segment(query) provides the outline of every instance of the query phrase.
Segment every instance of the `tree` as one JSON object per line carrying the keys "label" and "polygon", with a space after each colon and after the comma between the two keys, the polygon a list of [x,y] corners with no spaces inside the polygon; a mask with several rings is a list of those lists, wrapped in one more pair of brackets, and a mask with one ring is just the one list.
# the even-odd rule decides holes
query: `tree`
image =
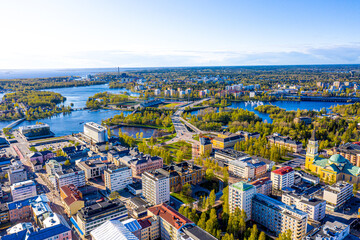
{"label": "tree", "polygon": [[214,206],[215,204],[216,197],[214,188],[210,193],[209,196],[209,204],[210,206]]}
{"label": "tree", "polygon": [[68,160],[66,160],[64,164],[66,166],[67,166],[71,165],[70,161]]}
{"label": "tree", "polygon": [[261,232],[259,236],[258,240],[266,240],[266,234],[263,232]]}
{"label": "tree", "polygon": [[223,169],[223,180],[225,184],[227,184],[229,179],[229,175],[228,170],[225,166]]}
{"label": "tree", "polygon": [[275,240],[291,240],[292,232],[289,228],[286,232],[280,233],[279,237]]}
{"label": "tree", "polygon": [[191,185],[188,183],[184,184],[182,187],[181,194],[185,195],[186,196],[191,197],[192,190],[191,189]]}
{"label": "tree", "polygon": [[112,200],[119,198],[120,195],[119,194],[117,191],[115,191],[113,192],[109,195],[109,198]]}
{"label": "tree", "polygon": [[213,169],[209,168],[206,170],[206,179],[210,181],[211,180],[214,178],[214,174]]}
{"label": "tree", "polygon": [[30,146],[30,151],[35,152],[37,152],[37,150],[33,145],[31,148]]}

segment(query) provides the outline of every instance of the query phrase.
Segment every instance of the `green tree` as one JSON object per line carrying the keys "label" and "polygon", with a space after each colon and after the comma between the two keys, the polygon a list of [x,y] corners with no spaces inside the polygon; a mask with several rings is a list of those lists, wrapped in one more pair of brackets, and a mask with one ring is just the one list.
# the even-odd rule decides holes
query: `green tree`
{"label": "green tree", "polygon": [[263,232],[261,232],[259,236],[258,240],[266,240],[266,234]]}
{"label": "green tree", "polygon": [[113,192],[109,195],[109,198],[112,200],[119,198],[120,195],[119,194],[117,191],[115,191]]}
{"label": "green tree", "polygon": [[210,206],[214,206],[215,204],[216,197],[214,188],[210,193],[209,196],[209,204]]}
{"label": "green tree", "polygon": [[291,240],[292,233],[290,229],[289,228],[286,232],[280,233],[279,237],[275,240]]}
{"label": "green tree", "polygon": [[68,160],[66,160],[64,164],[66,166],[67,166],[71,165],[70,161]]}

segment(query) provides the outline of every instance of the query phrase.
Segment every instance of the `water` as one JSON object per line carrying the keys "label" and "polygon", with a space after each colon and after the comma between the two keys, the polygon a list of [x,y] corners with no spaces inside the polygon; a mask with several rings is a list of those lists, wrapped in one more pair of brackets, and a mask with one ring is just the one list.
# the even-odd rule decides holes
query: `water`
{"label": "water", "polygon": [[[300,109],[301,110],[316,110],[318,111],[325,107],[329,112],[331,106],[350,104],[349,103],[337,102],[321,102],[299,101],[301,102],[295,101],[278,101],[274,102],[263,102],[264,105],[272,105],[277,106],[284,109],[288,111]],[[265,121],[265,120],[269,123],[273,122],[272,121],[272,120],[269,116],[269,114],[261,113],[255,110],[255,109],[258,105],[257,104],[251,105],[252,104],[247,104],[247,106],[245,102],[232,102],[229,108],[242,108],[255,113]],[[196,115],[198,114],[200,110],[196,110],[191,112],[192,115]]]}
{"label": "water", "polygon": [[127,92],[130,96],[134,96],[136,97],[140,96],[140,94],[135,92],[133,92],[124,88],[116,89],[110,89],[108,84],[102,84],[100,85],[83,86],[79,87],[61,88],[46,89],[43,91],[52,91],[60,94],[65,97],[66,97],[66,101],[64,103],[65,107],[66,106],[70,105],[70,102],[74,104],[73,108],[82,108],[86,107],[86,102],[88,98],[100,92],[104,92],[106,91],[112,93],[122,93]]}
{"label": "water", "polygon": [[[143,138],[149,138],[154,135],[154,134],[157,130],[156,129],[148,128],[134,127],[130,127],[122,126],[121,129],[122,132],[127,134],[133,137],[136,137],[136,133],[139,132],[139,135],[142,131],[143,135]],[[119,129],[114,129],[113,131],[115,135],[118,135]]]}

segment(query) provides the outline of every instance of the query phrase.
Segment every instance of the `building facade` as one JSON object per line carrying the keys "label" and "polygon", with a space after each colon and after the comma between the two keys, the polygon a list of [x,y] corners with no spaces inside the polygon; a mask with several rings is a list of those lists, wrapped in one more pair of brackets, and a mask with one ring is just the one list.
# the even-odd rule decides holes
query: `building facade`
{"label": "building facade", "polygon": [[55,173],[55,181],[56,179],[55,190],[56,188],[59,192],[62,186],[69,185],[71,184],[77,187],[81,187],[85,186],[86,182],[85,177],[85,172],[82,170],[73,170],[71,169],[67,171],[59,172]]}
{"label": "building facade", "polygon": [[107,167],[108,166],[101,161],[102,160],[96,159],[91,159],[89,160],[81,161],[77,163],[77,165],[80,169],[84,171],[86,180],[92,179],[98,177],[100,177],[104,171]]}
{"label": "building facade", "polygon": [[130,168],[126,166],[115,166],[110,168],[109,168],[104,171],[104,180],[106,189],[110,192],[117,191],[125,189],[128,185],[132,183],[132,172]]}
{"label": "building facade", "polygon": [[132,161],[130,164],[131,169],[134,176],[141,176],[145,171],[149,171],[164,167],[163,166],[163,159],[157,156],[143,155],[145,156],[140,156],[138,160],[136,161]]}
{"label": "building facade", "polygon": [[272,146],[274,145],[281,148],[282,147],[283,147],[289,151],[296,153],[299,153],[302,149],[302,143],[291,139],[290,137],[282,136],[279,134],[275,133],[275,134],[268,136],[267,137],[270,144],[270,146]]}
{"label": "building facade", "polygon": [[278,191],[278,190],[282,190],[285,188],[290,187],[294,185],[294,171],[291,167],[287,166],[280,168],[275,170],[271,172],[271,178],[273,190]]}
{"label": "building facade", "polygon": [[218,134],[218,136],[213,139],[212,144],[213,142],[213,147],[219,149],[223,149],[227,148],[232,147],[238,142],[243,141],[245,138],[242,136],[241,135],[227,132],[226,133],[222,133]]}
{"label": "building facade", "polygon": [[229,205],[230,213],[234,213],[235,209],[238,208],[245,211],[247,217],[246,221],[247,220],[251,219],[252,207],[252,200],[255,194],[256,194],[256,190],[254,186],[250,184],[243,182],[239,182],[229,186]]}
{"label": "building facade", "polygon": [[9,167],[8,174],[8,178],[10,185],[14,184],[15,183],[22,182],[27,180],[27,172],[26,172],[24,167],[20,165],[12,165],[10,166]]}
{"label": "building facade", "polygon": [[343,206],[346,202],[348,200],[353,196],[353,185],[350,184],[346,182],[338,182],[334,184],[325,188],[323,195],[323,200],[327,201],[326,202],[326,206],[327,210],[332,211],[336,211],[339,207]]}
{"label": "building facade", "polygon": [[96,123],[92,122],[89,122],[84,125],[84,132],[85,136],[90,138],[93,141],[97,143],[105,142],[108,140],[107,137],[107,132],[106,128]]}
{"label": "building facade", "polygon": [[256,193],[258,193],[269,196],[271,194],[272,190],[272,182],[269,177],[263,177],[265,178],[258,179],[254,181],[249,183],[250,184],[254,186],[256,190]]}
{"label": "building facade", "polygon": [[36,185],[34,181],[30,180],[26,180],[28,181],[19,182],[12,185],[11,184],[10,190],[11,188],[11,196],[12,194],[13,201],[18,201],[33,197],[38,195],[37,194]]}
{"label": "building facade", "polygon": [[170,187],[169,178],[166,176],[156,171],[152,171],[154,172],[146,172],[142,174],[142,179],[143,197],[150,203],[154,205],[157,205],[162,203],[166,203],[170,201]]}

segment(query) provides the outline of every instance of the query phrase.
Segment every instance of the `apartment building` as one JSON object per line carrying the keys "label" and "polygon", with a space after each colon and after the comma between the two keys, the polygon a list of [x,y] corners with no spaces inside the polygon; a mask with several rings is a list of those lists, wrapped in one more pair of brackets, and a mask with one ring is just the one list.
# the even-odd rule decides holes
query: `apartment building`
{"label": "apartment building", "polygon": [[350,184],[346,182],[338,182],[334,184],[325,188],[323,195],[323,200],[327,201],[326,202],[326,209],[330,211],[335,211],[340,207],[346,203],[346,201],[353,197],[353,185]]}
{"label": "apartment building", "polygon": [[256,193],[256,190],[254,186],[250,184],[243,182],[239,182],[229,186],[229,205],[230,213],[234,212],[236,208],[238,208],[245,211],[247,217],[247,221],[251,219],[252,211],[252,199]]}
{"label": "apartment building", "polygon": [[228,168],[229,172],[236,176],[240,177],[244,179],[249,179],[254,178],[255,174],[255,167],[251,163],[244,161],[239,160],[236,160],[228,162]]}
{"label": "apartment building", "polygon": [[356,237],[352,238],[349,236],[350,232],[350,225],[346,224],[336,221],[327,221],[326,223],[321,226],[310,231],[305,238],[305,240],[334,240],[353,239],[357,239]]}
{"label": "apartment building", "polygon": [[306,230],[308,214],[302,211],[297,209],[293,206],[289,206],[284,203],[262,194],[255,194],[253,198],[252,205],[252,220],[278,235],[283,232],[286,232],[289,228],[292,232],[292,239],[299,240],[304,238],[306,234]]}
{"label": "apartment building", "polygon": [[155,240],[160,239],[160,221],[157,217],[153,216],[147,216],[145,217],[137,220],[140,225],[141,227],[141,240]]}
{"label": "apartment building", "polygon": [[243,160],[248,160],[252,158],[247,154],[243,152],[234,150],[235,149],[228,148],[226,149],[220,149],[215,151],[215,153],[214,157],[217,159],[225,160],[226,161]]}
{"label": "apartment building", "polygon": [[86,183],[85,178],[85,173],[83,170],[77,169],[66,169],[68,170],[64,170],[61,172],[56,172],[55,175],[55,181],[56,179],[55,186],[54,186],[57,191],[60,191],[60,188],[63,186],[72,184],[73,185],[77,187],[81,187],[85,186]]}
{"label": "apartment building", "polygon": [[104,163],[99,159],[95,158],[96,159],[91,159],[83,161],[77,162],[77,166],[82,170],[85,172],[85,179],[87,180],[95,178],[101,176],[105,169],[107,169],[107,165]]}
{"label": "apartment building", "polygon": [[285,188],[290,187],[294,185],[294,171],[291,167],[287,166],[283,167],[282,167],[271,172],[271,178],[273,190],[282,190]]}
{"label": "apartment building", "polygon": [[70,217],[75,214],[86,205],[82,198],[82,194],[80,190],[74,185],[70,185],[62,186],[60,189],[60,195],[65,211],[69,217]]}
{"label": "apartment building", "polygon": [[34,181],[30,180],[26,180],[28,181],[19,182],[12,185],[11,184],[10,190],[11,188],[11,193],[13,201],[18,201],[33,197],[38,195],[37,194],[36,185]]}
{"label": "apartment building", "polygon": [[166,203],[170,201],[170,188],[169,177],[168,177],[161,173],[156,171],[151,171],[153,172],[146,172],[142,174],[142,181],[143,197],[150,203],[154,205],[160,204],[162,203]]}
{"label": "apartment building", "polygon": [[302,195],[294,193],[284,193],[283,192],[281,201],[286,204],[289,205],[295,205],[297,209],[298,209],[307,213],[308,214],[308,218],[319,222],[325,217],[326,207],[326,201],[306,195]]}
{"label": "apartment building", "polygon": [[286,148],[289,151],[296,153],[300,152],[302,149],[302,143],[291,139],[290,137],[284,136],[279,135],[281,134],[275,133],[272,135],[267,136],[267,138],[270,144],[270,146],[272,146],[274,145],[281,148],[282,147]]}
{"label": "apartment building", "polygon": [[143,155],[138,157],[138,160],[134,161],[131,162],[130,165],[132,172],[133,176],[141,176],[145,171],[149,171],[164,167],[163,166],[163,159],[157,156]]}
{"label": "apartment building", "polygon": [[44,194],[37,196],[18,201],[16,201],[6,204],[8,205],[10,221],[12,222],[19,221],[23,221],[29,218],[30,217],[32,212],[30,204],[34,202],[49,202],[48,197]]}
{"label": "apartment building", "polygon": [[106,128],[96,123],[92,122],[89,122],[84,125],[84,132],[85,136],[89,138],[96,143],[106,142],[108,140],[107,137],[107,132]]}
{"label": "apartment building", "polygon": [[27,173],[25,169],[22,165],[17,164],[11,165],[10,164],[8,171],[7,170],[8,178],[10,185],[20,182],[26,181],[27,179]]}
{"label": "apartment building", "polygon": [[62,171],[62,167],[60,163],[55,160],[50,160],[45,164],[46,168],[46,171],[49,176],[51,175],[55,175],[56,172],[60,172]]}
{"label": "apartment building", "polygon": [[200,155],[209,154],[212,152],[212,144],[210,138],[206,137],[201,137],[200,140],[200,149],[199,151]]}
{"label": "apartment building", "polygon": [[128,219],[128,212],[125,206],[118,198],[114,200],[108,200],[101,202],[99,202],[83,208],[74,215],[70,220],[74,226],[76,231],[82,239],[86,239],[89,236],[90,232],[108,220],[117,219],[121,221]]}
{"label": "apartment building", "polygon": [[0,206],[0,224],[2,224],[6,223],[10,221],[9,208],[7,203],[1,203]]}
{"label": "apartment building", "polygon": [[350,161],[351,164],[355,166],[360,167],[360,144],[356,143],[352,143],[348,142],[348,143],[343,144],[336,148],[335,149],[333,153],[334,154],[339,154]]}
{"label": "apartment building", "polygon": [[181,234],[180,229],[188,225],[194,225],[194,223],[170,207],[166,204],[162,204],[158,205],[148,208],[148,216],[153,217],[159,221],[161,223],[159,224],[160,230],[160,238],[164,240],[176,240],[180,239]]}
{"label": "apartment building", "polygon": [[250,184],[254,186],[256,190],[256,193],[260,193],[264,195],[270,195],[272,191],[272,182],[269,177],[263,177],[265,178],[258,179],[254,181],[249,183]]}
{"label": "apartment building", "polygon": [[217,134],[219,135],[213,139],[213,147],[219,149],[223,149],[231,147],[233,147],[237,142],[242,141],[245,139],[244,137],[238,134],[236,134],[228,132],[224,132],[224,133]]}
{"label": "apartment building", "polygon": [[118,166],[114,166],[116,165],[110,167],[104,171],[104,177],[105,185],[106,189],[110,192],[117,191],[125,189],[128,185],[132,183],[132,172],[130,168],[124,165]]}
{"label": "apartment building", "polygon": [[173,163],[164,167],[160,169],[154,170],[168,177],[170,182],[170,190],[176,192],[180,191],[181,190],[183,185],[187,184],[187,183],[195,185],[201,182],[205,176],[205,172],[202,168],[195,165],[191,163],[186,162],[182,162],[177,164]]}

